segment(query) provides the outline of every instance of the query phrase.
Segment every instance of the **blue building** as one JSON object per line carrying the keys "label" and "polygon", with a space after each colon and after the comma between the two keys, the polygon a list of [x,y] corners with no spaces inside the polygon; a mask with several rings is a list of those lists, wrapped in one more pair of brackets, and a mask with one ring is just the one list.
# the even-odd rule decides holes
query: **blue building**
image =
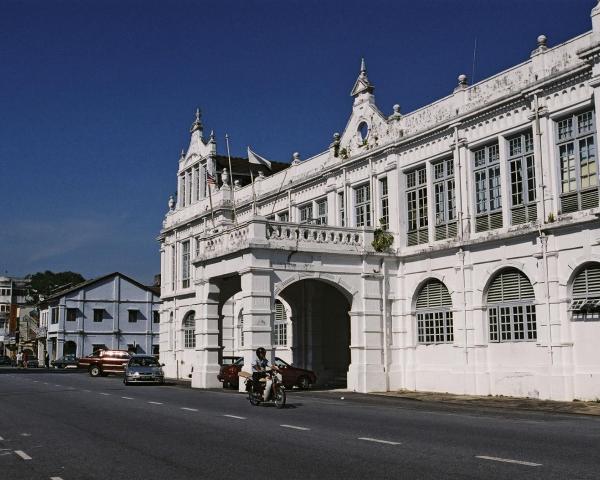
{"label": "blue building", "polygon": [[159,312],[160,298],[157,288],[146,286],[117,271],[70,287],[45,299],[40,306],[40,327],[46,330],[46,337],[39,342],[38,353],[41,359],[48,352],[51,360],[67,354],[83,356],[102,348],[129,350],[138,353],[158,354],[159,344]]}

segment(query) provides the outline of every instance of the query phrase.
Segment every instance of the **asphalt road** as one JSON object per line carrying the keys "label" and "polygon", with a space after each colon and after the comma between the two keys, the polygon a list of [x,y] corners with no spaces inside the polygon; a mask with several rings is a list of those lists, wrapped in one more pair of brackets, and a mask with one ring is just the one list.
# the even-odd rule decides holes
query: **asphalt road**
{"label": "asphalt road", "polygon": [[21,371],[2,369],[0,373],[0,478],[24,480],[143,479],[271,478],[416,479],[600,479],[600,419],[596,417],[485,409],[429,404],[402,399],[335,392],[288,392],[288,408],[278,410],[269,406],[252,407],[243,395],[229,391],[201,391],[179,386],[124,386],[120,377],[91,378],[86,373],[55,371]]}

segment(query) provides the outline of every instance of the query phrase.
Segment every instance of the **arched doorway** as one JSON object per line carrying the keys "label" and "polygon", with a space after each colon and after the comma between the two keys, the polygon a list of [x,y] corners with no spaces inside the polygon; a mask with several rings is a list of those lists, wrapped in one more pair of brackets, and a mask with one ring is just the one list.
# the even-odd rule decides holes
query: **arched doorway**
{"label": "arched doorway", "polygon": [[287,286],[278,295],[289,304],[292,310],[292,359],[294,366],[315,371],[318,386],[345,387],[350,358],[350,322],[349,311],[351,307],[349,297],[336,287],[329,283],[318,279],[304,279]]}
{"label": "arched doorway", "polygon": [[66,341],[63,346],[63,356],[70,355],[76,355],[77,347],[76,343],[73,341]]}

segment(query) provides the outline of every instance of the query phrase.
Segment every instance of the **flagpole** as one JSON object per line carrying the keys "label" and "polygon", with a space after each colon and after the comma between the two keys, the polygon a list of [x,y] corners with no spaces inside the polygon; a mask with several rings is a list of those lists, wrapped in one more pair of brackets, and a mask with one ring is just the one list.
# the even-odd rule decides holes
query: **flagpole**
{"label": "flagpole", "polygon": [[272,216],[276,207],[277,200],[282,189],[286,178],[289,167],[287,168],[286,168],[284,172],[284,176],[282,180],[281,184],[277,193],[274,201],[272,210],[271,214]]}
{"label": "flagpole", "polygon": [[235,202],[235,194],[234,181],[232,171],[231,157],[230,154],[229,139],[228,134],[225,135],[227,150],[229,167],[230,179],[231,190],[232,194],[233,216],[234,224],[237,223],[237,218]]}

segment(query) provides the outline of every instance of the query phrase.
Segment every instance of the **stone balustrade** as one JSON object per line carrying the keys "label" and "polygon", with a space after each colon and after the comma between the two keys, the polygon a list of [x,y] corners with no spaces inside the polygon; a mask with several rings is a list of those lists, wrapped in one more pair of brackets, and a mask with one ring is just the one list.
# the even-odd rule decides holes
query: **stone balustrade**
{"label": "stone balustrade", "polygon": [[373,231],[369,229],[348,228],[331,226],[268,221],[263,217],[254,217],[250,220],[237,225],[221,226],[219,231],[213,230],[197,237],[196,250],[193,262],[199,262],[215,258],[249,248],[266,248],[305,251],[328,251],[360,254],[373,251],[371,244],[373,240]]}

